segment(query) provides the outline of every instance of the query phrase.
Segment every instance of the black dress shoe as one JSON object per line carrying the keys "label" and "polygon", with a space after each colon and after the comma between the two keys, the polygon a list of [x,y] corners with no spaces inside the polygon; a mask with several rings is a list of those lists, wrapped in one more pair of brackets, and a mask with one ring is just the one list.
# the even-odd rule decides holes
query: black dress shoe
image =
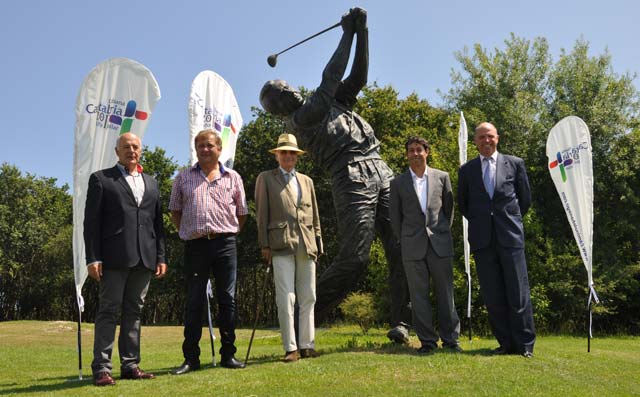
{"label": "black dress shoe", "polygon": [[428,355],[434,353],[437,348],[437,346],[432,345],[428,344],[424,344],[426,345],[422,345],[418,350],[417,348],[417,353],[420,355]]}
{"label": "black dress shoe", "polygon": [[387,337],[392,341],[399,344],[407,344],[409,341],[409,335],[408,328],[401,324],[400,324],[393,328],[387,333]]}
{"label": "black dress shoe", "polygon": [[502,346],[499,346],[499,347],[492,350],[490,352],[491,355],[506,355],[510,354],[510,350]]}
{"label": "black dress shoe", "polygon": [[454,353],[462,353],[463,351],[463,350],[459,344],[450,344],[452,345],[447,345],[443,346],[443,349]]}
{"label": "black dress shoe", "polygon": [[232,357],[225,359],[224,358],[221,362],[221,366],[226,368],[237,369],[245,368],[245,364],[243,362],[239,361],[234,357],[232,355]]}
{"label": "black dress shoe", "polygon": [[171,371],[171,374],[176,375],[180,375],[185,374],[189,372],[197,370],[201,367],[199,363],[193,363],[189,361],[184,361],[182,365],[179,367]]}

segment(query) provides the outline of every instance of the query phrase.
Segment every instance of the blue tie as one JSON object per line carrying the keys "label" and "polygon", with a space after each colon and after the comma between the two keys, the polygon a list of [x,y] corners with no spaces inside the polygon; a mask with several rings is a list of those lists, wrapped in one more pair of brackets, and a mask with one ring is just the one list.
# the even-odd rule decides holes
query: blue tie
{"label": "blue tie", "polygon": [[493,158],[487,157],[482,160],[486,163],[485,170],[483,177],[485,188],[490,197],[493,198],[494,191],[495,187],[494,179],[491,165]]}

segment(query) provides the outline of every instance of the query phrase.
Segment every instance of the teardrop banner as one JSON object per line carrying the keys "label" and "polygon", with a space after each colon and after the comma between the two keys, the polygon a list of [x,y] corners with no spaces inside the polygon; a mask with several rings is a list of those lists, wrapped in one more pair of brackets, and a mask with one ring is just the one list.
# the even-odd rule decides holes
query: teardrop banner
{"label": "teardrop banner", "polygon": [[[463,236],[464,258],[465,271],[467,278],[468,293],[467,306],[467,312],[469,337],[469,341],[472,341],[471,318],[471,303],[472,291],[470,263],[470,246],[468,240],[468,220],[462,215]],[[459,164],[461,166],[467,162],[468,129],[462,110],[460,113],[458,141],[459,151]]]}
{"label": "teardrop banner", "polygon": [[190,160],[192,166],[197,160],[194,144],[194,139],[199,131],[211,129],[218,133],[222,140],[222,152],[219,160],[225,167],[233,168],[236,144],[243,122],[239,107],[231,87],[223,78],[213,71],[206,70],[199,73],[192,82],[188,107]]}
{"label": "teardrop banner", "polygon": [[593,283],[592,268],[593,228],[593,194],[594,179],[592,161],[592,150],[589,129],[583,120],[575,116],[568,116],[561,120],[551,129],[547,141],[546,149],[550,174],[561,200],[585,267],[587,271],[589,294],[588,300],[589,318],[589,351],[590,346],[592,318],[591,313],[591,301],[599,302]]}

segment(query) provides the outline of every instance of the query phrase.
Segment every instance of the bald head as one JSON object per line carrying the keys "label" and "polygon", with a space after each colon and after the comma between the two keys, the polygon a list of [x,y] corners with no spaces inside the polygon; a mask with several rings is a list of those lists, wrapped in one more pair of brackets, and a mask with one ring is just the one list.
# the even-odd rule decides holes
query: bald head
{"label": "bald head", "polygon": [[141,152],[141,141],[139,137],[132,133],[126,133],[121,135],[117,138],[115,150],[118,158],[118,162],[121,164],[131,172],[135,170],[140,158]]}
{"label": "bald head", "polygon": [[499,136],[496,127],[492,124],[488,122],[482,122],[475,128],[474,142],[479,151],[482,156],[486,157],[490,157],[497,149],[497,145],[499,140]]}
{"label": "bald head", "polygon": [[495,126],[492,123],[488,122],[483,122],[479,124],[478,124],[475,130],[477,134],[478,131],[493,130],[497,135],[497,130]]}
{"label": "bald head", "polygon": [[119,146],[122,139],[123,137],[126,141],[126,139],[133,139],[137,140],[138,144],[141,145],[141,141],[139,137],[136,134],[129,132],[118,136],[117,140],[116,141],[116,150],[117,150]]}

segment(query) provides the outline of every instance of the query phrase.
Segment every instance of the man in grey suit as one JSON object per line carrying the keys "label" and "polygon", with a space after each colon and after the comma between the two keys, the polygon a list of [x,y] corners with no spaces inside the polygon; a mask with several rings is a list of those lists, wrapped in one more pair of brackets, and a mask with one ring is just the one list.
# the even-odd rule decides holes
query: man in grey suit
{"label": "man in grey suit", "polygon": [[493,354],[520,354],[527,358],[532,357],[535,340],[535,331],[524,247],[523,217],[531,205],[531,193],[523,159],[514,156],[504,155],[496,151],[499,137],[496,127],[484,121],[476,128],[474,140],[480,155],[464,164],[459,170],[458,187],[458,199],[460,211],[469,221],[469,243],[474,256],[483,299],[486,306],[492,331],[500,345]]}
{"label": "man in grey suit", "polygon": [[158,279],[166,274],[164,230],[161,203],[157,182],[151,177],[142,173],[142,169],[138,162],[141,154],[141,143],[139,138],[131,133],[125,133],[118,138],[115,149],[118,159],[116,166],[96,172],[90,176],[85,210],[84,231],[88,275],[99,283],[99,306],[95,321],[94,355],[92,368],[95,386],[114,385],[111,358],[119,313],[121,327],[118,342],[122,379],[150,379],[155,376],[138,368],[140,360],[140,315],[151,277],[154,273]]}
{"label": "man in grey suit", "polygon": [[[402,260],[410,291],[414,327],[421,344],[418,353],[427,354],[434,352],[440,337],[444,348],[457,352],[462,351],[458,343],[460,324],[455,308],[453,292],[453,246],[451,234],[451,226],[453,218],[453,194],[448,173],[426,166],[430,147],[425,139],[414,136],[408,139],[405,146],[410,168],[392,181],[390,199],[390,217],[393,230],[401,245]],[[434,328],[432,318],[432,310],[429,298],[429,277],[433,282],[437,298],[438,312],[438,333]]]}

